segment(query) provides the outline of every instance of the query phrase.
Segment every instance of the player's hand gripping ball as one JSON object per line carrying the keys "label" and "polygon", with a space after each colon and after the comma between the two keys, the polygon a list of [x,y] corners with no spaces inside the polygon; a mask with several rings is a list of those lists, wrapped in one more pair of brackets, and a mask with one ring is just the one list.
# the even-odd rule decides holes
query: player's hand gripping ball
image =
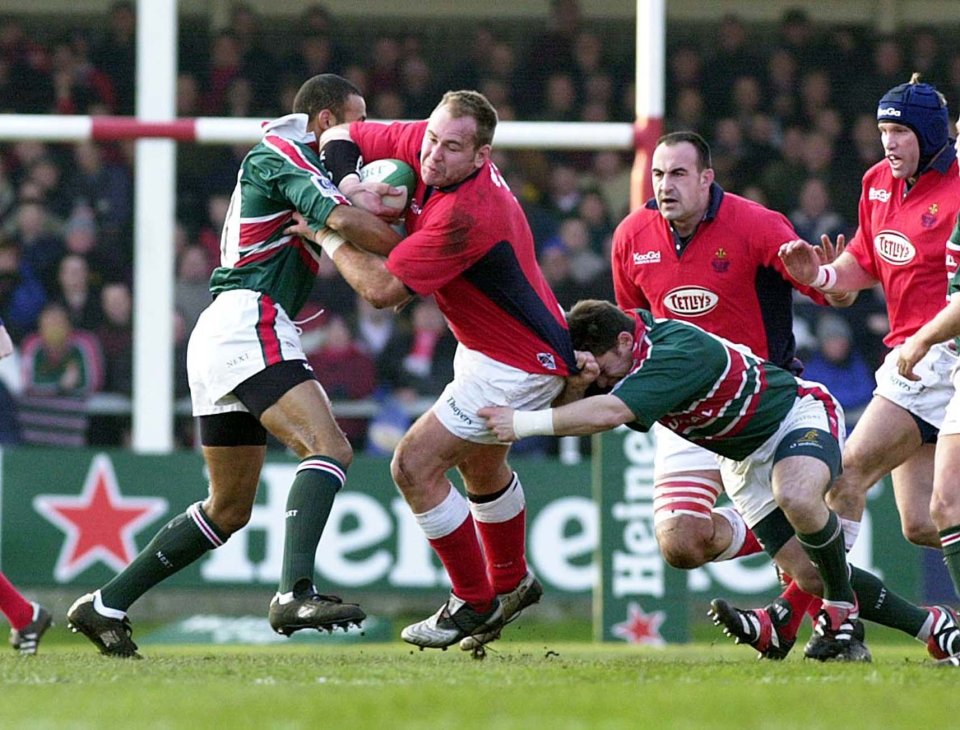
{"label": "player's hand gripping ball", "polygon": [[395,208],[399,211],[405,211],[414,194],[417,182],[416,176],[411,166],[399,159],[383,159],[368,163],[362,167],[359,174],[361,181],[368,181],[383,182],[402,190],[400,194],[383,196],[380,202],[389,207]]}

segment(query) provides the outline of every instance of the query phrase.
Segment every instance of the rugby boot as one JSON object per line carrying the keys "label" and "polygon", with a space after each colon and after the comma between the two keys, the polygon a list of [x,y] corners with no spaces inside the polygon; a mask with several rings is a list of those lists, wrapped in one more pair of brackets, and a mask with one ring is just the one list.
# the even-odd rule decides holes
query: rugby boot
{"label": "rugby boot", "polygon": [[778,598],[765,608],[741,610],[731,605],[722,598],[711,601],[708,615],[716,625],[722,626],[725,634],[733,638],[737,644],[746,644],[757,650],[759,659],[784,660],[795,643],[795,638],[786,638],[781,633],[781,627],[789,622],[792,608],[785,602]]}
{"label": "rugby boot", "polygon": [[804,653],[807,658],[824,661],[871,662],[872,658],[869,650],[863,642],[863,629],[858,617],[858,606],[824,601],[822,607],[815,620],[813,633],[805,648]]}
{"label": "rugby boot", "polygon": [[957,614],[953,609],[947,606],[939,605],[927,607],[933,616],[933,623],[929,637],[926,643],[928,652],[935,660],[945,660],[960,656],[960,627],[958,627]]}
{"label": "rugby boot", "polygon": [[67,612],[68,626],[74,633],[81,633],[97,646],[101,654],[115,657],[141,659],[137,646],[132,640],[132,627],[128,617],[124,614],[122,618],[109,617],[98,612],[94,606],[95,595],[91,593],[78,598]]}
{"label": "rugby boot", "polygon": [[304,629],[333,632],[334,628],[341,628],[346,632],[351,624],[359,627],[367,616],[358,604],[344,602],[337,596],[320,594],[314,591],[282,601],[278,593],[270,602],[268,617],[270,625],[275,632],[288,636],[297,631]]}
{"label": "rugby boot", "polygon": [[11,629],[9,641],[12,647],[22,656],[36,655],[39,641],[52,624],[52,616],[47,610],[35,602],[31,602],[33,609],[33,617],[30,623],[20,630]]}
{"label": "rugby boot", "polygon": [[[523,610],[539,602],[543,593],[543,588],[532,572],[528,572],[514,590],[497,595],[503,611],[503,627],[517,619]],[[461,650],[470,651],[499,638],[502,627],[491,631],[472,634],[461,640],[459,644]]]}
{"label": "rugby boot", "polygon": [[445,648],[470,636],[481,636],[499,632],[503,624],[503,610],[499,600],[495,598],[487,611],[480,612],[452,593],[449,598],[435,614],[424,620],[405,627],[401,633],[401,638],[408,643],[424,648]]}

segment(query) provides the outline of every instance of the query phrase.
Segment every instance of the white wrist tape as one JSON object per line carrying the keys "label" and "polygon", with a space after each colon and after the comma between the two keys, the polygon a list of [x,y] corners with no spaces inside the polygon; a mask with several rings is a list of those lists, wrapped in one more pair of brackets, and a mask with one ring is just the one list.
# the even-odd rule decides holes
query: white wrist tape
{"label": "white wrist tape", "polygon": [[333,260],[334,253],[347,241],[335,231],[325,228],[317,232],[315,240],[327,254]]}
{"label": "white wrist tape", "polygon": [[831,291],[836,287],[838,276],[834,266],[830,264],[819,266],[817,275],[810,286],[822,291]]}
{"label": "white wrist tape", "polygon": [[534,411],[515,411],[513,418],[513,429],[517,439],[535,435],[554,435],[553,416],[553,408]]}

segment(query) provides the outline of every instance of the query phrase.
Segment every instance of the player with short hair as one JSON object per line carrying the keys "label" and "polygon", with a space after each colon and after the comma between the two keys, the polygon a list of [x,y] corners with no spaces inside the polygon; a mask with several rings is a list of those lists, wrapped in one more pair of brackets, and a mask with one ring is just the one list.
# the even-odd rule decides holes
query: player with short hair
{"label": "player with short hair", "polygon": [[[877,595],[899,612],[899,625],[948,643],[960,641],[957,624],[937,625],[930,611],[922,609],[889,592],[876,576],[847,564],[842,531],[836,514],[825,505],[823,495],[840,470],[844,425],[841,406],[822,385],[798,378],[753,354],[750,350],[682,321],[655,318],[646,310],[623,311],[607,301],[588,300],[579,302],[568,315],[571,335],[585,372],[578,380],[585,383],[591,375],[600,388],[612,388],[611,392],[543,411],[517,411],[504,407],[487,407],[479,413],[504,442],[537,434],[580,435],[609,430],[622,424],[646,432],[657,421],[673,432],[718,454],[727,491],[768,554],[805,589],[824,597],[805,656],[821,660],[869,661],[858,617],[877,621]],[[569,398],[583,392],[582,385],[571,384]]]}
{"label": "player with short hair", "polygon": [[[320,241],[348,282],[375,307],[395,306],[413,295],[433,295],[459,342],[454,362],[454,376],[433,407],[416,421],[398,445],[391,464],[392,476],[452,581],[452,594],[433,616],[402,629],[402,639],[420,647],[445,647],[458,642],[467,651],[499,637],[501,626],[539,599],[543,588],[529,570],[525,559],[525,504],[522,484],[507,462],[509,446],[499,443],[476,412],[491,400],[534,409],[548,405],[562,392],[566,377],[577,368],[562,310],[537,265],[532,234],[523,211],[490,157],[497,112],[483,95],[473,90],[447,91],[428,120],[386,125],[359,121],[324,134],[323,155],[342,190],[352,190],[359,159],[398,158],[414,168],[419,181],[405,220],[408,236],[394,248],[375,249],[387,260],[339,241],[336,236],[313,226],[298,226],[298,232]],[[445,473],[456,466],[466,483],[466,499],[451,483]]]}
{"label": "player with short hair", "polygon": [[[45,608],[36,602],[28,601],[0,571],[0,610],[11,624],[10,645],[22,656],[35,655],[41,638],[52,624],[52,616]],[[13,343],[2,319],[0,319],[0,360],[14,353]]]}
{"label": "player with short hair", "polygon": [[[953,389],[948,375],[957,362],[957,354],[945,344],[934,345],[916,365],[920,381],[910,381],[898,372],[899,351],[904,341],[943,308],[946,295],[946,278],[943,274],[944,248],[960,209],[960,183],[956,153],[949,139],[947,104],[941,93],[914,74],[910,81],[890,89],[879,101],[876,115],[885,157],[864,174],[859,209],[859,228],[847,248],[831,263],[825,263],[815,247],[798,240],[784,245],[779,255],[792,278],[828,293],[857,291],[880,283],[885,294],[890,330],[884,341],[892,350],[876,373],[877,387],[843,452],[843,473],[832,486],[827,500],[842,518],[848,550],[856,539],[868,489],[890,472],[904,536],[916,544],[940,548],[940,539],[930,514],[935,444]],[[722,623],[739,642],[753,644],[765,621],[766,609],[739,610],[731,607]],[[933,607],[938,622],[953,624],[957,618],[949,607]],[[947,649],[929,644],[930,654],[939,659],[948,655]],[[881,595],[878,611],[885,611]],[[895,610],[888,619],[897,621]]]}
{"label": "player with short hair", "polygon": [[[221,264],[210,277],[214,300],[200,316],[189,342],[187,360],[194,415],[198,416],[204,457],[209,473],[209,495],[164,526],[129,566],[100,589],[77,600],[68,611],[69,625],[89,638],[105,655],[139,657],[126,610],[145,591],[219,546],[249,521],[265,456],[268,430],[301,459],[287,501],[282,572],[278,591],[269,606],[269,623],[276,632],[288,635],[303,628],[331,629],[360,623],[366,616],[359,606],[319,593],[314,584],[315,553],[336,495],[342,487],[352,458],[352,447],[332,416],[330,401],[306,361],[294,318],[305,302],[314,282],[321,250],[316,245],[284,232],[296,211],[317,227],[328,227],[363,245],[392,245],[399,237],[384,220],[351,204],[329,180],[318,154],[317,141],[324,130],[336,124],[366,118],[365,102],[359,90],[344,78],[324,73],[305,81],[294,100],[293,113],[265,124],[262,139],[243,160],[221,236]],[[391,187],[377,182],[370,191],[375,197]]]}
{"label": "player with short hair", "polygon": [[[781,245],[798,237],[786,216],[724,190],[715,182],[709,145],[698,133],[680,130],[661,137],[655,145],[650,168],[655,196],[629,215],[616,227],[611,256],[616,301],[623,309],[648,308],[655,316],[691,322],[714,334],[749,347],[756,354],[793,373],[802,373],[793,333],[792,292],[796,289],[822,305],[828,298],[811,287],[799,284],[790,277],[778,256]],[[655,423],[654,518],[657,542],[667,564],[691,570],[704,564],[752,554],[763,550],[734,507],[715,507],[723,486],[716,455]],[[792,621],[799,625],[814,598],[793,587],[785,597]],[[772,635],[773,643],[761,641],[754,647],[767,656],[778,657],[786,649]],[[829,302],[838,306],[849,304],[854,298],[840,295]]]}

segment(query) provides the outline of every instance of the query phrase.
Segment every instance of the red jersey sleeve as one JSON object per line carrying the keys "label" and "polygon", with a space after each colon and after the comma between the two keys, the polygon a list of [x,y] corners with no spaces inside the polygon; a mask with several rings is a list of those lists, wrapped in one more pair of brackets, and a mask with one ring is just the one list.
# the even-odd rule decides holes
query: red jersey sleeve
{"label": "red jersey sleeve", "polygon": [[353,122],[349,129],[351,138],[360,148],[365,163],[381,159],[399,159],[411,165],[419,178],[420,172],[419,151],[427,124],[427,120],[415,122],[397,122],[389,124],[374,122]]}
{"label": "red jersey sleeve", "polygon": [[752,229],[757,235],[754,244],[757,248],[759,260],[766,266],[775,269],[785,281],[798,291],[810,298],[816,303],[822,305],[827,303],[823,293],[811,287],[800,283],[791,277],[779,256],[780,247],[786,242],[798,239],[799,237],[789,219],[781,213],[757,206],[757,214]]}
{"label": "red jersey sleeve", "polygon": [[616,303],[621,309],[630,310],[641,308],[651,310],[650,302],[639,287],[635,283],[631,274],[633,270],[631,239],[633,227],[632,222],[634,217],[628,216],[615,229],[611,251],[611,259],[612,273]]}

